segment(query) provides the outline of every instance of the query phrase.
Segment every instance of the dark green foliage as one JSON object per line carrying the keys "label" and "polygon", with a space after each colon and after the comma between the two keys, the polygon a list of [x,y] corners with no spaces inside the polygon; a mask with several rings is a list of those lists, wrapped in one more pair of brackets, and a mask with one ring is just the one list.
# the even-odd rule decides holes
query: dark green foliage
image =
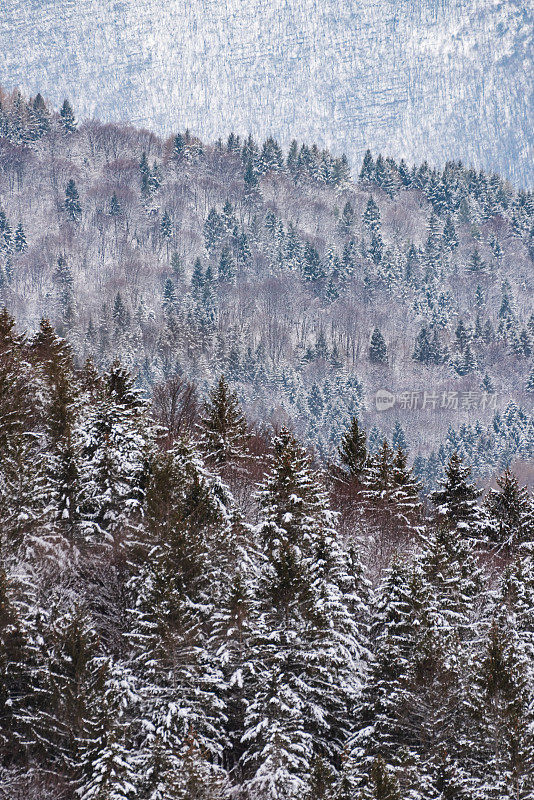
{"label": "dark green foliage", "polygon": [[65,195],[65,207],[68,217],[74,222],[80,222],[82,214],[82,210],[78,191],[74,179],[71,178],[67,185]]}
{"label": "dark green foliage", "polygon": [[508,468],[497,480],[498,490],[490,490],[485,501],[485,508],[489,517],[488,536],[493,541],[511,547],[515,547],[525,541],[532,541],[534,537],[534,524],[527,487],[520,487],[516,477]]}
{"label": "dark green foliage", "polygon": [[360,479],[363,473],[367,459],[366,432],[361,428],[357,418],[353,416],[349,428],[342,438],[338,451],[339,455],[339,460],[351,479]]}
{"label": "dark green foliage", "polygon": [[209,461],[220,467],[229,466],[237,464],[246,456],[248,437],[247,423],[241,410],[236,394],[231,389],[222,375],[217,384],[213,389],[206,404],[201,422],[203,445]]}
{"label": "dark green foliage", "polygon": [[369,351],[369,359],[371,363],[378,364],[387,363],[387,348],[386,343],[382,334],[378,328],[375,328],[371,336]]}
{"label": "dark green foliage", "polygon": [[462,464],[460,456],[456,452],[451,455],[445,471],[445,479],[442,483],[442,488],[432,494],[432,501],[436,507],[438,516],[447,524],[452,527],[460,527],[475,532],[479,519],[479,513],[477,501],[482,493],[469,480],[471,470]]}
{"label": "dark green foliage", "polygon": [[61,108],[60,115],[62,123],[65,133],[74,133],[77,127],[73,111],[71,105],[66,98]]}

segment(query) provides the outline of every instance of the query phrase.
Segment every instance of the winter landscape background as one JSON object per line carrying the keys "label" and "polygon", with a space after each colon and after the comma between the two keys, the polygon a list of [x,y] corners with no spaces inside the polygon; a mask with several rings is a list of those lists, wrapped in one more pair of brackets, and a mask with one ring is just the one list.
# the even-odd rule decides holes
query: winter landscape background
{"label": "winter landscape background", "polygon": [[127,121],[164,134],[187,128],[207,141],[234,132],[264,138],[271,133],[286,147],[294,137],[347,155],[355,167],[368,147],[398,159],[440,166],[451,157],[470,165],[498,171],[520,188],[529,188],[533,179],[532,53],[533,41],[533,11],[523,0],[383,0],[354,0],[341,4],[335,0],[215,2],[211,0],[145,0],[141,2],[106,0],[4,0],[0,20],[0,85],[45,95],[58,105],[68,95],[81,118],[94,115],[104,121]]}
{"label": "winter landscape background", "polygon": [[507,2],[380,4],[251,3],[54,2],[7,0],[0,11],[0,310],[0,800],[534,800],[534,198],[532,191],[532,13],[525,3]]}

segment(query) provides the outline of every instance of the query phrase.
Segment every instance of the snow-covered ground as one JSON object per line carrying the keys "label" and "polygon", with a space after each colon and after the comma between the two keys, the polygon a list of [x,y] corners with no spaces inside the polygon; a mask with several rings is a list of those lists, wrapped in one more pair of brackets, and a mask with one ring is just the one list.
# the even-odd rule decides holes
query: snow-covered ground
{"label": "snow-covered ground", "polygon": [[534,123],[532,110],[534,14],[525,0],[315,0],[2,0],[0,15],[0,84],[34,93],[40,91],[57,104],[68,95],[80,117],[94,114],[105,120],[126,120],[165,132],[188,127],[208,140],[235,132],[251,132],[261,138],[271,132],[285,144],[293,137],[345,152],[357,166],[365,147],[411,161],[441,163],[450,157],[499,171],[517,185],[530,186],[534,175]]}

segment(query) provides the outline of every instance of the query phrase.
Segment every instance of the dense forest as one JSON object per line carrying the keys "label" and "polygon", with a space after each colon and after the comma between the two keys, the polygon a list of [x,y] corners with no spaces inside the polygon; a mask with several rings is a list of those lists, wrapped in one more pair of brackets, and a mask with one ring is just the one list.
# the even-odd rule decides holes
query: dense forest
{"label": "dense forest", "polygon": [[[534,201],[531,192],[517,191],[500,178],[450,161],[443,170],[412,166],[368,153],[353,183],[346,158],[294,142],[286,154],[271,137],[260,145],[249,137],[233,136],[207,146],[186,131],[164,141],[146,131],[90,121],[78,125],[68,102],[57,114],[38,96],[28,101],[16,93],[0,98],[0,290],[3,302],[25,330],[36,330],[42,316],[72,343],[80,365],[88,355],[104,371],[118,355],[148,397],[153,386],[177,373],[197,383],[203,396],[224,372],[250,417],[270,429],[288,425],[325,460],[333,456],[339,437],[355,414],[369,431],[369,447],[374,453],[384,438],[407,447],[417,475],[429,490],[436,488],[452,452],[458,451],[484,484],[509,465],[531,482],[530,463],[534,454],[534,422],[532,416],[534,328]],[[393,408],[377,412],[375,394],[387,389],[398,399]]]}
{"label": "dense forest", "polygon": [[[534,452],[532,271],[534,199],[497,178],[451,162],[441,171],[367,154],[355,184],[345,159],[296,142],[285,156],[271,137],[259,146],[249,136],[207,146],[186,131],[163,142],[144,130],[77,121],[67,100],[58,114],[38,96],[28,101],[15,93],[1,96],[0,135],[0,799],[13,800],[529,800],[534,796],[534,499],[527,485]],[[375,390],[436,395],[434,410],[402,404],[386,412],[372,407]]]}
{"label": "dense forest", "polygon": [[222,376],[202,403],[193,385],[177,375],[156,387],[149,405],[119,361],[100,374],[91,359],[78,369],[71,348],[44,319],[34,336],[20,335],[6,310],[0,317],[0,797],[12,800],[158,800],[216,798],[342,800],[525,800],[534,794],[534,500],[509,469],[483,498],[457,453],[448,460],[445,479],[424,507],[405,452],[384,441],[375,456],[368,452],[366,434],[356,417],[339,440],[337,458],[321,471],[287,427],[269,439],[248,424],[235,394]]}

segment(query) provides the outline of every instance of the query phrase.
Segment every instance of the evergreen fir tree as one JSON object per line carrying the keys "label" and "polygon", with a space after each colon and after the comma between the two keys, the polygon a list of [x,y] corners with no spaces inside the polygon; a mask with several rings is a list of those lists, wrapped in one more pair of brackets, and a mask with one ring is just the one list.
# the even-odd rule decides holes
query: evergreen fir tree
{"label": "evergreen fir tree", "polygon": [[167,278],[164,285],[163,294],[163,299],[162,303],[164,311],[168,313],[172,311],[175,305],[176,301],[175,288],[172,279]]}
{"label": "evergreen fir tree", "polygon": [[27,242],[25,234],[22,223],[20,221],[15,231],[15,248],[16,252],[22,253],[26,251],[27,247]]}
{"label": "evergreen fir tree", "polygon": [[476,533],[480,519],[480,513],[477,502],[482,492],[469,482],[471,471],[468,466],[463,466],[462,461],[458,453],[454,452],[449,459],[445,473],[445,480],[440,483],[442,488],[432,493],[431,498],[436,508],[437,518],[453,528],[460,529],[468,533]]}
{"label": "evergreen fir tree", "polygon": [[530,518],[530,505],[527,488],[519,486],[517,478],[508,468],[497,480],[498,490],[490,490],[486,496],[484,506],[489,518],[487,532],[490,540],[510,547],[514,547],[531,538],[534,533]]}
{"label": "evergreen fir tree", "polygon": [[387,355],[387,347],[383,336],[379,329],[375,328],[371,337],[369,349],[369,360],[375,364],[387,363],[388,358]]}
{"label": "evergreen fir tree", "polygon": [[380,213],[377,205],[372,196],[370,196],[367,203],[365,211],[363,215],[363,223],[371,233],[378,231],[380,226]]}
{"label": "evergreen fir tree", "polygon": [[495,394],[495,387],[493,382],[489,375],[486,373],[481,383],[482,390],[488,394]]}
{"label": "evergreen fir tree", "polygon": [[221,250],[221,254],[218,269],[218,277],[220,281],[227,282],[234,282],[236,275],[236,270],[235,263],[229,248],[225,247]]}
{"label": "evergreen fir tree", "polygon": [[369,778],[370,778],[369,785],[360,796],[362,800],[402,800],[402,795],[400,786],[398,781],[394,774],[388,769],[386,763],[379,755],[374,761],[371,767]]}
{"label": "evergreen fir tree", "polygon": [[342,439],[338,449],[339,459],[343,469],[348,475],[350,479],[361,480],[367,460],[366,433],[360,426],[357,417],[353,416],[349,427]]}
{"label": "evergreen fir tree", "polygon": [[[248,745],[243,760],[248,791],[271,797],[295,797],[304,790],[313,768],[314,754],[335,758],[342,748],[348,719],[347,714],[357,683],[355,668],[362,653],[359,633],[346,606],[342,589],[345,581],[346,562],[337,542],[333,516],[310,468],[309,460],[288,431],[282,431],[275,441],[271,467],[259,494],[261,514],[257,532],[263,553],[258,579],[256,632],[251,645],[253,656],[259,666],[258,682],[246,715],[244,742]],[[325,664],[336,677],[333,681],[326,679]]]}
{"label": "evergreen fir tree", "polygon": [[502,617],[492,620],[483,649],[479,652],[472,666],[472,687],[469,700],[473,724],[471,748],[467,755],[484,799],[491,800],[527,797],[534,789],[533,771],[534,759],[534,739],[532,732],[531,688],[528,684],[528,673],[524,657],[515,640],[514,632]]}
{"label": "evergreen fir tree", "polygon": [[484,272],[486,268],[486,265],[479,253],[478,249],[475,248],[470,257],[468,263],[467,267],[468,271],[478,273]]}
{"label": "evergreen fir tree", "polygon": [[185,142],[184,137],[179,133],[174,137],[173,144],[173,159],[180,159],[184,155],[185,149]]}
{"label": "evergreen fir tree", "polygon": [[414,351],[412,356],[413,360],[426,364],[433,362],[433,352],[432,345],[427,328],[423,326],[420,332],[416,337]]}
{"label": "evergreen fir tree", "polygon": [[71,178],[68,182],[66,189],[65,202],[65,208],[69,218],[74,222],[81,222],[82,210],[79,195],[74,179]]}
{"label": "evergreen fir tree", "polygon": [[353,207],[348,200],[343,209],[340,222],[343,232],[349,234],[355,222],[355,213]]}
{"label": "evergreen fir tree", "polygon": [[254,166],[252,159],[250,159],[247,164],[244,175],[245,192],[250,195],[258,185],[259,182],[257,173]]}
{"label": "evergreen fir tree", "polygon": [[160,228],[161,234],[164,239],[169,239],[172,235],[172,221],[170,215],[166,209],[161,220]]}
{"label": "evergreen fir tree", "polygon": [[383,244],[381,236],[379,231],[373,231],[369,248],[369,252],[374,263],[377,265],[381,262],[383,253]]}
{"label": "evergreen fir tree", "polygon": [[230,388],[222,375],[217,384],[212,390],[206,403],[200,424],[201,430],[201,440],[208,460],[219,468],[237,466],[246,456],[249,437],[247,424],[238,402],[237,395]]}
{"label": "evergreen fir tree", "polygon": [[75,133],[77,126],[72,108],[70,104],[67,99],[65,99],[60,111],[61,120],[65,133]]}
{"label": "evergreen fir tree", "polygon": [[29,654],[23,625],[19,611],[14,601],[12,587],[2,566],[0,570],[0,755],[1,763],[6,764],[20,761],[22,756],[23,738],[27,734],[25,717],[31,703]]}
{"label": "evergreen fir tree", "polygon": [[443,239],[446,245],[450,250],[454,250],[458,247],[459,243],[454,224],[451,216],[449,215],[446,220],[443,232]]}
{"label": "evergreen fir tree", "polygon": [[122,211],[120,203],[115,192],[113,194],[110,201],[109,212],[110,216],[116,218],[120,216]]}

